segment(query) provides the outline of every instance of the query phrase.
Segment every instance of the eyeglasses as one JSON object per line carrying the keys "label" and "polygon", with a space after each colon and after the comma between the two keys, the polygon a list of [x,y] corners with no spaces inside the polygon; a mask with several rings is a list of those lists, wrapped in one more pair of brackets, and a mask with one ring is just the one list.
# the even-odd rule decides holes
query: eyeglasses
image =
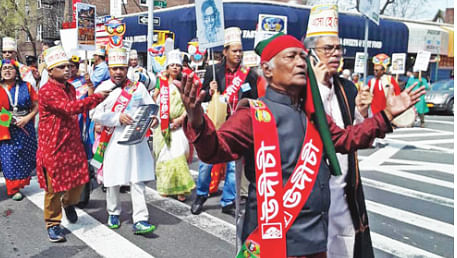
{"label": "eyeglasses", "polygon": [[54,67],[60,69],[71,68],[70,64],[65,64],[67,65],[61,65]]}
{"label": "eyeglasses", "polygon": [[330,55],[334,53],[334,52],[338,50],[338,51],[342,51],[342,46],[340,45],[324,45],[326,46],[319,47],[315,47],[315,49],[320,50],[322,50],[325,55]]}
{"label": "eyeglasses", "polygon": [[0,69],[5,70],[9,70],[12,71],[10,70],[15,70],[15,67],[13,66],[4,66]]}

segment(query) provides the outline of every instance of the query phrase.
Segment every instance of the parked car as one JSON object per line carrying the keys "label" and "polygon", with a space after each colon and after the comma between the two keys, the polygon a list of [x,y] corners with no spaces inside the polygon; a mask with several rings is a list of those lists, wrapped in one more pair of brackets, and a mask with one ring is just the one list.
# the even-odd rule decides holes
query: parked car
{"label": "parked car", "polygon": [[431,111],[443,111],[448,112],[454,114],[454,79],[450,79],[448,80],[444,80],[436,82],[431,84],[431,89],[426,93],[425,98],[427,105]]}

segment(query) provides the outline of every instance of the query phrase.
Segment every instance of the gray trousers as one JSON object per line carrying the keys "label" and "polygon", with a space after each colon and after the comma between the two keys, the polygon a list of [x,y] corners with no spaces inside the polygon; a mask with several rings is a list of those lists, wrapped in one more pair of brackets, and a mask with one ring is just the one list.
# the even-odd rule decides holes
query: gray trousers
{"label": "gray trousers", "polygon": [[[148,221],[149,216],[145,198],[145,182],[139,182],[137,183],[131,183],[130,185],[131,189],[130,190],[132,205],[133,214],[132,215],[133,223],[141,221]],[[120,192],[120,186],[115,186],[111,187],[107,187],[107,210],[109,215],[120,215],[121,211]]]}

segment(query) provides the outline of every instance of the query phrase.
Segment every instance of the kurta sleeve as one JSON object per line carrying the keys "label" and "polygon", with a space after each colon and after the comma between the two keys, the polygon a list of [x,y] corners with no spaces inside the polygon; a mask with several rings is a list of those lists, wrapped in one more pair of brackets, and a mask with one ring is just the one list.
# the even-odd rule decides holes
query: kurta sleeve
{"label": "kurta sleeve", "polygon": [[51,89],[47,89],[44,86],[39,92],[39,99],[40,105],[44,107],[57,114],[66,115],[72,115],[82,113],[88,111],[93,108],[99,103],[103,101],[104,97],[99,94],[94,94],[84,99],[80,100],[69,100],[65,93],[61,94],[56,92]]}
{"label": "kurta sleeve", "polygon": [[202,162],[213,164],[231,161],[238,159],[247,153],[247,151],[253,147],[253,133],[251,116],[249,107],[240,107],[217,131],[209,118],[205,114],[203,127],[199,129],[192,128],[186,117],[183,128],[188,139],[195,147],[199,158]]}
{"label": "kurta sleeve", "polygon": [[[115,94],[111,93],[106,99],[95,108],[91,114],[92,119],[96,122],[99,123],[104,126],[110,127],[121,126],[119,118],[121,113],[119,112],[112,112],[112,108],[119,94]],[[117,93],[120,90],[116,90]]]}
{"label": "kurta sleeve", "polygon": [[384,138],[386,133],[393,131],[390,123],[383,111],[377,113],[372,117],[364,120],[363,123],[347,127],[343,129],[337,126],[333,121],[330,116],[326,116],[328,121],[333,143],[334,143],[336,152],[342,153],[344,154],[349,153],[358,149],[362,149],[370,147],[375,138]]}

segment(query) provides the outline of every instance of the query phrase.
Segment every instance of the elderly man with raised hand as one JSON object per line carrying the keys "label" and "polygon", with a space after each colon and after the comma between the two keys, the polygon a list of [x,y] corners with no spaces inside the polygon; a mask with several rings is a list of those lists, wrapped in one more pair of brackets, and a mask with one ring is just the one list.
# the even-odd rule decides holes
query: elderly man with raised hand
{"label": "elderly man with raised hand", "polygon": [[[304,43],[314,56],[313,69],[316,75],[321,97],[325,111],[339,127],[344,128],[363,121],[367,116],[372,97],[367,87],[361,87],[359,93],[355,86],[350,80],[338,76],[338,67],[342,58],[343,51],[338,34],[338,23],[325,24],[313,22],[313,19],[318,19],[325,15],[328,20],[338,19],[337,5],[319,5],[312,8],[306,37]],[[330,193],[331,199],[329,211],[329,216],[327,252],[327,257],[360,257],[367,258],[374,257],[364,196],[359,169],[357,165],[357,152],[352,151],[347,154],[337,154],[338,162],[342,172],[342,176],[330,176]],[[323,6],[328,7],[326,12],[321,11]]]}
{"label": "elderly man with raised hand", "polygon": [[[318,132],[313,125],[325,114],[319,114],[319,100],[314,105],[310,86],[315,87],[313,73],[308,86],[307,52],[302,43],[291,36],[278,34],[262,42],[255,48],[261,55],[261,63],[264,74],[269,84],[265,96],[259,101],[242,101],[234,114],[216,131],[211,121],[204,115],[201,104],[205,96],[204,90],[197,94],[197,87],[185,76],[181,83],[182,98],[188,115],[184,125],[187,137],[194,145],[201,160],[210,163],[218,163],[245,157],[245,172],[250,183],[245,218],[242,230],[242,240],[244,244],[240,254],[248,255],[254,253],[263,257],[326,257],[328,211],[330,196],[328,181],[330,170],[326,162],[320,162],[330,151],[322,148],[329,145],[322,126]],[[385,133],[393,131],[389,121],[415,103],[423,91],[413,93],[409,90],[398,96],[389,95],[388,104],[385,110],[366,120],[360,125],[350,126],[342,130],[327,116],[332,140],[338,152],[348,152],[358,148],[369,147],[372,140],[376,137],[384,137]]]}
{"label": "elderly man with raised hand", "polygon": [[94,58],[94,68],[93,72],[89,75],[90,74],[85,74],[85,79],[88,84],[91,88],[89,91],[89,95],[91,95],[93,91],[93,89],[98,87],[102,82],[109,79],[110,78],[110,74],[108,68],[108,66],[105,61],[106,51],[105,49],[100,46],[97,46],[96,50],[93,56]]}

